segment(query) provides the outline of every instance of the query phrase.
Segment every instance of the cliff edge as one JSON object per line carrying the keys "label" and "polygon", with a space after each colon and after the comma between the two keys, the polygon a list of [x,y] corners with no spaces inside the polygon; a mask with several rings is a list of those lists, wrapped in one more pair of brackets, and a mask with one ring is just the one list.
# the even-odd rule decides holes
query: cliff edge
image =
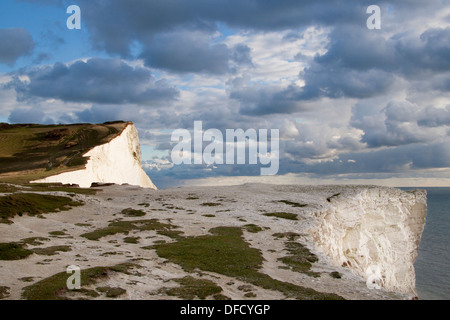
{"label": "cliff edge", "polygon": [[32,181],[32,183],[53,183],[76,184],[83,188],[88,188],[93,183],[108,183],[136,185],[144,188],[157,189],[150,179],[141,167],[141,154],[138,133],[134,125],[130,121],[120,134],[107,143],[94,147],[82,156],[89,159],[86,164],[84,169],[63,173]]}
{"label": "cliff edge", "polygon": [[355,188],[343,189],[327,198],[327,203],[324,208],[316,213],[319,219],[313,237],[321,250],[331,257],[335,264],[347,267],[366,280],[369,287],[378,288],[382,287],[388,290],[408,294],[416,295],[414,263],[417,257],[420,240],[424,229],[427,210],[427,195],[425,190],[417,190],[405,192],[398,189],[378,187],[370,188]]}

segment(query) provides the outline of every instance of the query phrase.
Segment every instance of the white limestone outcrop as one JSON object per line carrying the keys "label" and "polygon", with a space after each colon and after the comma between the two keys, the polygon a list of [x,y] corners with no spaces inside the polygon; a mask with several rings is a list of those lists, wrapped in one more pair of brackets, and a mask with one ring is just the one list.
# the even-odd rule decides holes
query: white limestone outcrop
{"label": "white limestone outcrop", "polygon": [[388,290],[416,296],[414,263],[417,257],[419,244],[424,227],[427,210],[426,197],[426,191],[420,190],[406,192],[396,189],[379,187],[365,188],[343,189],[341,193],[329,198],[329,202],[324,209],[317,213],[319,218],[314,238],[319,247],[324,252],[338,265],[346,266],[365,279],[369,287],[378,288],[382,287]]}
{"label": "white limestone outcrop", "polygon": [[141,154],[138,133],[134,125],[130,122],[120,135],[105,144],[97,146],[87,152],[84,156],[89,158],[84,169],[63,173],[31,182],[40,183],[53,183],[76,184],[84,188],[90,187],[92,183],[108,183],[136,185],[145,188],[157,189],[145,172],[142,168],[141,163]]}

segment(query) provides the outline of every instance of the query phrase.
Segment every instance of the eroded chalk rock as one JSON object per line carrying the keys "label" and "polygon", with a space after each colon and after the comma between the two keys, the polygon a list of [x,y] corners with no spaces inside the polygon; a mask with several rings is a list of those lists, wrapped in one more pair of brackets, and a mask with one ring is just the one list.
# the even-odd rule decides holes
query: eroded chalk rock
{"label": "eroded chalk rock", "polygon": [[427,210],[426,199],[426,191],[420,190],[405,192],[398,189],[378,187],[369,188],[354,188],[342,189],[341,193],[329,198],[323,210],[317,212],[317,224],[313,237],[320,249],[333,259],[335,264],[345,266],[352,269],[355,273],[367,280],[367,286],[377,288],[382,287],[388,290],[412,295],[416,295],[414,263],[417,257],[419,244],[424,227]]}

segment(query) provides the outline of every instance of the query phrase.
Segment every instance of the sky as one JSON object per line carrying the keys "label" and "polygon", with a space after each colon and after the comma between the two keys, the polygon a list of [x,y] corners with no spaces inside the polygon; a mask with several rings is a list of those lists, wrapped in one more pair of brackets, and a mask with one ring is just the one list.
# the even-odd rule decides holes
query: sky
{"label": "sky", "polygon": [[[1,0],[0,5],[0,122],[17,123],[100,123],[117,120],[134,121],[139,133],[145,170],[159,188],[193,185],[239,184],[249,182],[304,184],[376,184],[394,186],[450,186],[450,0],[357,1],[349,0],[300,1],[238,0]],[[177,129],[193,130],[195,121],[202,121],[203,130],[214,129],[224,132],[228,129],[278,129],[280,134],[279,171],[275,176],[260,176],[260,166],[247,164],[223,165],[193,164],[174,165],[170,154],[176,142],[171,141],[171,133]],[[71,14],[66,11],[70,5],[78,5],[81,11],[81,29],[69,29],[66,23]],[[368,28],[367,22],[373,15],[366,10],[371,4],[380,7],[380,29]]]}

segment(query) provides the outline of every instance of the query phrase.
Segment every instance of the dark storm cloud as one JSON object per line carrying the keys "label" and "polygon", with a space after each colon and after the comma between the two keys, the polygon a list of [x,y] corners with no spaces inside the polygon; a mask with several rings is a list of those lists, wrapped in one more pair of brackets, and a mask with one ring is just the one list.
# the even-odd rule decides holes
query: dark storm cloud
{"label": "dark storm cloud", "polygon": [[80,0],[79,4],[83,9],[83,17],[92,35],[93,43],[109,52],[121,54],[125,56],[130,53],[129,46],[133,39],[145,42],[152,35],[173,30],[180,27],[191,30],[215,31],[217,22],[222,22],[232,27],[265,31],[286,29],[315,24],[329,25],[356,22],[365,24],[366,15],[365,8],[370,5],[370,1],[359,1],[350,5],[345,1],[300,1],[296,0],[280,1],[265,0],[261,1],[219,0],[215,1],[205,0],[194,0],[188,1],[178,0],[172,1],[146,0],[125,1],[119,0],[104,1]]}
{"label": "dark storm cloud", "polygon": [[406,34],[395,35],[389,39],[385,39],[382,34],[369,31],[363,27],[359,28],[341,26],[334,29],[330,36],[331,40],[325,54],[316,56],[312,65],[305,70],[304,75],[306,86],[300,93],[299,98],[303,99],[314,98],[323,96],[334,98],[342,97],[359,98],[366,98],[386,93],[395,81],[395,76],[408,78],[414,75],[417,79],[429,78],[429,70],[440,73],[450,71],[450,28],[442,29],[430,29],[417,36]]}
{"label": "dark storm cloud", "polygon": [[354,98],[367,98],[386,93],[394,82],[393,66],[396,66],[395,52],[382,36],[375,32],[370,32],[364,25],[358,27],[340,26],[335,28],[329,36],[330,40],[325,54],[316,56],[310,66],[306,68],[302,75],[306,84],[298,93],[297,97],[302,100],[315,99],[322,97],[337,98],[345,97]]}
{"label": "dark storm cloud", "polygon": [[35,46],[34,42],[31,36],[26,29],[16,28],[14,29],[0,29],[0,63],[4,63],[9,65],[13,65],[19,57],[30,54],[33,50]]}
{"label": "dark storm cloud", "polygon": [[400,38],[394,45],[398,54],[397,67],[405,74],[409,75],[420,72],[425,70],[429,70],[437,72],[441,72],[450,71],[450,61],[448,57],[450,56],[450,27],[444,28],[437,28],[429,29],[422,33],[419,38],[407,39]]}
{"label": "dark storm cloud", "polygon": [[211,37],[208,33],[197,31],[183,31],[161,34],[154,37],[150,43],[145,45],[141,56],[147,66],[182,73],[199,73],[224,74],[233,71],[232,63],[241,64],[251,64],[250,48],[243,44],[239,44],[232,48],[222,43],[212,43]]}
{"label": "dark storm cloud", "polygon": [[418,122],[419,126],[431,127],[450,126],[450,106],[446,106],[446,108],[437,108],[429,106],[429,107],[425,108],[419,118]]}
{"label": "dark storm cloud", "polygon": [[19,99],[40,98],[51,98],[74,102],[109,103],[114,104],[133,103],[148,104],[156,102],[173,100],[179,92],[162,80],[156,81],[149,70],[140,66],[135,67],[131,66],[119,59],[107,59],[93,58],[86,61],[78,61],[69,66],[60,63],[50,66],[34,69],[30,71],[25,71],[24,75],[29,76],[29,81],[21,81],[18,77],[7,85],[15,89]]}
{"label": "dark storm cloud", "polygon": [[240,101],[240,109],[239,111],[241,115],[258,116],[270,114],[276,114],[293,113],[302,110],[302,106],[297,100],[295,96],[299,90],[291,86],[285,89],[280,89],[279,87],[263,86],[264,85],[259,86],[251,85],[252,86],[243,85],[241,86],[234,86],[230,93],[230,98]]}
{"label": "dark storm cloud", "polygon": [[306,106],[305,102],[315,100],[324,97],[336,99],[345,97],[362,99],[380,95],[387,92],[391,87],[394,82],[394,75],[378,70],[371,70],[360,72],[353,70],[334,69],[320,66],[316,66],[306,72],[305,78],[306,84],[303,88],[293,85],[283,88],[267,86],[249,86],[233,87],[230,93],[230,98],[234,99],[240,102],[240,113],[244,115],[249,115],[258,116],[270,114],[290,114],[310,110],[310,107]]}
{"label": "dark storm cloud", "polygon": [[191,38],[188,34],[182,34],[178,33],[167,37],[165,36],[155,38],[151,45],[147,46],[141,57],[143,57],[147,66],[178,72],[191,72],[198,73],[207,72],[215,74],[222,74],[228,71],[229,48],[223,44],[209,44],[206,39],[199,39],[193,34]]}
{"label": "dark storm cloud", "polygon": [[431,84],[433,89],[440,91],[447,92],[445,91],[450,92],[450,75],[446,77],[436,77],[436,79]]}
{"label": "dark storm cloud", "polygon": [[353,108],[353,113],[351,121],[352,126],[364,131],[361,142],[366,143],[368,148],[392,147],[420,143],[432,143],[448,135],[446,126],[450,126],[450,107],[444,108],[438,108],[430,106],[425,107],[406,101],[392,101],[380,109],[368,102],[359,102]]}
{"label": "dark storm cloud", "polygon": [[[450,28],[436,28],[427,30],[419,35],[413,35],[407,32],[403,34],[397,34],[388,39],[384,38],[383,34],[369,31],[365,26],[352,26],[344,25],[335,27],[329,36],[330,41],[327,47],[327,52],[322,55],[316,55],[299,77],[305,81],[305,87],[291,86],[274,91],[266,87],[261,88],[255,87],[249,88],[234,86],[229,97],[238,100],[241,104],[241,113],[246,114],[259,115],[277,113],[290,113],[301,111],[301,102],[318,99],[323,97],[335,99],[342,98],[353,98],[362,99],[385,95],[393,89],[397,79],[402,77],[406,80],[413,78],[420,83],[415,89],[424,91],[424,83],[430,82],[430,77],[439,78],[438,75],[450,71]],[[448,77],[440,82],[436,82],[432,85],[435,90],[448,91]],[[299,55],[300,61],[303,56]]]}
{"label": "dark storm cloud", "polygon": [[418,36],[413,32],[407,32],[396,34],[387,40],[380,34],[369,32],[363,28],[351,29],[347,27],[335,29],[330,36],[332,40],[329,46],[327,53],[315,59],[318,64],[328,67],[336,67],[362,71],[374,69],[390,72],[397,73],[404,76],[410,76],[416,74],[422,74],[430,70],[440,72],[450,71],[450,62],[448,58],[450,55],[450,28],[438,28],[428,29]]}
{"label": "dark storm cloud", "polygon": [[231,55],[231,59],[238,64],[249,65],[253,65],[252,59],[251,56],[251,50],[247,45],[243,44],[239,44],[235,46],[233,51]]}

